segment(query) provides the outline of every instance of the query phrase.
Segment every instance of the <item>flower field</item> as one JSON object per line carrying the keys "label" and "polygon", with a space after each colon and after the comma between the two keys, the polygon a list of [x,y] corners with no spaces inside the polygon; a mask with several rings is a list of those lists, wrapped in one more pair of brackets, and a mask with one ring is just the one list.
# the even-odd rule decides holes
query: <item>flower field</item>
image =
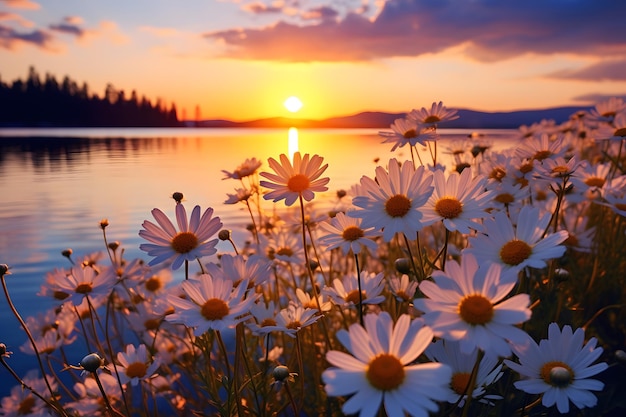
{"label": "flower field", "polygon": [[[29,340],[13,352],[0,342],[1,381],[12,385],[11,395],[1,399],[0,416],[36,416],[343,416],[619,416],[625,412],[626,344],[626,102],[612,99],[572,115],[564,124],[545,121],[519,128],[520,146],[502,151],[493,150],[487,137],[440,143],[437,129],[459,116],[440,102],[411,112],[381,133],[381,145],[410,151],[411,158],[382,161],[348,190],[333,190],[323,155],[294,153],[263,161],[251,156],[223,176],[233,184],[233,193],[225,196],[225,203],[248,212],[247,241],[235,242],[213,208],[188,207],[185,192],[173,193],[171,207],[155,208],[137,228],[147,259],[126,259],[124,247],[107,235],[108,220],[102,219],[103,251],[78,259],[70,249],[62,253],[68,263],[46,274],[38,296],[55,299],[57,306],[42,316],[22,318],[11,302],[11,287],[18,274],[11,274],[10,259],[0,259],[0,276],[6,300]],[[20,376],[12,368],[15,361],[32,361],[32,371]],[[217,251],[220,240],[231,250]]]}

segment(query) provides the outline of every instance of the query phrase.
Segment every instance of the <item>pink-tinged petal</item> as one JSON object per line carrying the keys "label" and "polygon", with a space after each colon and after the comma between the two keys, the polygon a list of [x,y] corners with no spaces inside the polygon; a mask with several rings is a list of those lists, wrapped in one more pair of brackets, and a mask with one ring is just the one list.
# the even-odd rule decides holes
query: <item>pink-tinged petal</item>
{"label": "pink-tinged petal", "polygon": [[176,217],[179,230],[179,231],[183,232],[184,231],[188,231],[188,226],[187,215],[186,210],[183,204],[177,204],[175,209],[176,213]]}
{"label": "pink-tinged petal", "polygon": [[174,226],[167,216],[160,210],[155,208],[151,212],[153,216],[159,225],[168,235],[172,237],[176,235],[177,231]]}
{"label": "pink-tinged petal", "polygon": [[332,365],[345,370],[350,371],[359,372],[363,373],[367,368],[367,364],[359,360],[353,356],[341,351],[336,351],[332,350],[326,353],[326,360]]}

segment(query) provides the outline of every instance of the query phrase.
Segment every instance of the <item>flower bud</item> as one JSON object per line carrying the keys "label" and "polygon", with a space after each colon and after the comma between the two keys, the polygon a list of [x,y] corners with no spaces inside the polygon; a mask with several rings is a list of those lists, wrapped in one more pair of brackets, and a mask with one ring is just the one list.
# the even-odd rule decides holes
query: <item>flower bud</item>
{"label": "flower bud", "polygon": [[218,238],[223,241],[229,241],[231,237],[231,231],[227,229],[222,229],[218,234]]}
{"label": "flower bud", "polygon": [[109,225],[109,223],[108,219],[105,218],[100,221],[100,226],[103,230],[104,229]]}
{"label": "flower bud", "polygon": [[8,265],[4,264],[0,264],[0,276],[2,276],[6,274],[10,274]]}
{"label": "flower bud", "polygon": [[410,275],[411,271],[411,267],[409,259],[405,258],[399,258],[395,260],[395,267],[397,271],[403,274],[405,274]]}
{"label": "flower bud", "polygon": [[181,203],[183,199],[184,198],[183,193],[179,192],[175,192],[172,194],[172,198],[177,202],[175,203]]}
{"label": "flower bud", "polygon": [[97,371],[97,369],[104,365],[104,359],[100,357],[97,353],[91,353],[83,358],[80,363],[81,367],[86,371],[93,373]]}
{"label": "flower bud", "polygon": [[283,365],[280,365],[275,367],[272,373],[272,376],[278,381],[283,381],[290,376],[289,368]]}

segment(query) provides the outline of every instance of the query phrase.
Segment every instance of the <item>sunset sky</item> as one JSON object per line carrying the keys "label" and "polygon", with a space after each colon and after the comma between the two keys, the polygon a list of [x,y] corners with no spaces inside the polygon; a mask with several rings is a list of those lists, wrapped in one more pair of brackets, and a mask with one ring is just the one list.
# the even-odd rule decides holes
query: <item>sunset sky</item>
{"label": "sunset sky", "polygon": [[31,64],[43,76],[48,72],[60,80],[67,75],[101,97],[108,82],[129,94],[134,89],[140,95],[176,103],[180,117],[194,118],[196,105],[201,109],[201,118],[242,120],[289,115],[282,102],[290,95],[298,96],[304,104],[297,117],[317,119],[371,110],[405,112],[442,100],[447,107],[492,111],[520,110],[564,105],[585,106],[613,96],[626,96],[626,0],[219,0],[0,0],[0,80],[6,83],[27,76]]}

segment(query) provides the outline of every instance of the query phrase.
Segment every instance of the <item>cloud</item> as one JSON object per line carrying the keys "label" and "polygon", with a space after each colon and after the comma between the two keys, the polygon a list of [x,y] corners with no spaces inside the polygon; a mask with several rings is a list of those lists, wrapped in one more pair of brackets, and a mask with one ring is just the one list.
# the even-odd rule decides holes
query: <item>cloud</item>
{"label": "cloud", "polygon": [[566,70],[555,72],[548,76],[552,78],[569,79],[588,81],[626,81],[626,58],[622,58],[618,59],[611,59],[579,69],[573,70]]}
{"label": "cloud", "polygon": [[9,7],[15,8],[32,10],[36,10],[40,9],[41,6],[37,3],[29,0],[0,0],[0,2],[5,4]]}
{"label": "cloud", "polygon": [[514,1],[484,0],[388,0],[377,15],[366,17],[367,8],[350,11],[337,20],[324,19],[313,25],[283,20],[262,28],[234,29],[211,32],[202,35],[208,40],[224,46],[224,56],[231,58],[288,61],[363,61],[392,57],[410,57],[439,52],[449,48],[463,46],[466,54],[474,59],[485,62],[502,60],[529,53],[540,54],[569,53],[602,56],[609,54],[626,54],[626,32],[623,28],[623,18],[626,14],[626,2],[619,0],[538,0]]}
{"label": "cloud", "polygon": [[20,26],[28,28],[31,28],[35,26],[33,22],[17,14],[8,12],[0,12],[0,21],[13,21],[17,22]]}
{"label": "cloud", "polygon": [[85,29],[81,28],[79,24],[82,24],[82,18],[75,16],[69,16],[64,18],[62,23],[58,24],[53,24],[49,26],[49,29],[61,33],[73,35],[79,38],[83,37],[86,33]]}
{"label": "cloud", "polygon": [[0,24],[0,48],[4,48],[9,50],[13,50],[23,44],[29,44],[43,49],[52,51],[54,49],[52,46],[53,37],[47,32],[40,30],[35,30],[25,33],[20,33],[9,27]]}
{"label": "cloud", "polygon": [[138,29],[142,32],[144,32],[160,38],[165,38],[176,37],[181,33],[177,29],[173,28],[165,27],[143,26],[140,26]]}
{"label": "cloud", "polygon": [[302,12],[301,16],[303,20],[318,20],[316,19],[329,20],[335,19],[339,16],[339,12],[335,9],[329,6],[322,6],[318,7]]}
{"label": "cloud", "polygon": [[574,97],[573,100],[576,101],[589,104],[594,104],[603,102],[608,100],[612,98],[620,98],[626,101],[626,93],[616,94],[594,93],[591,93],[583,95]]}
{"label": "cloud", "polygon": [[257,2],[249,3],[243,5],[242,10],[253,14],[282,13],[282,6],[277,6],[267,5],[261,2]]}

